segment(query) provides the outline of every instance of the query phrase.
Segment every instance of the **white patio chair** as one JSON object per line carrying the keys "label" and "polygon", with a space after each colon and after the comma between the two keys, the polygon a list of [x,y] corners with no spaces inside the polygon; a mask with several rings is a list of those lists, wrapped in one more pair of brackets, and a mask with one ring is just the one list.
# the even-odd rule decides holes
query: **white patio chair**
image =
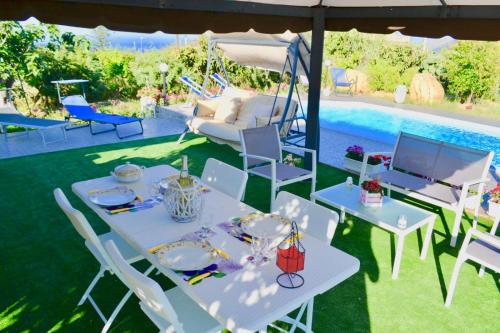
{"label": "white patio chair", "polygon": [[339,219],[339,215],[334,211],[298,196],[285,191],[279,192],[272,208],[272,212],[282,215],[296,222],[300,229],[306,233],[330,245],[334,235]]}
{"label": "white patio chair", "polygon": [[242,200],[248,178],[248,174],[246,172],[220,161],[210,157],[206,162],[204,168],[201,178],[202,182],[240,201]]}
{"label": "white patio chair", "polygon": [[[145,258],[140,255],[134,250],[118,235],[112,231],[101,235],[97,235],[83,214],[72,206],[63,192],[60,188],[55,188],[54,193],[55,199],[57,203],[71,222],[75,229],[85,241],[85,245],[100,264],[100,269],[88,287],[78,303],[78,306],[82,305],[87,299],[105,324],[101,332],[105,333],[109,328],[116,317],[131,295],[130,291],[126,293],[108,318],[106,318],[90,294],[93,289],[101,277],[108,271],[113,274],[112,262],[104,249],[103,244],[105,241],[112,240],[119,246],[128,263],[133,263]],[[151,265],[145,273],[148,274],[155,268]]]}
{"label": "white patio chair", "polygon": [[[241,156],[243,156],[244,170],[252,174],[260,176],[271,180],[271,201],[270,205],[271,209],[275,200],[276,192],[280,189],[278,187],[305,180],[311,179],[311,192],[315,192],[316,174],[316,150],[293,146],[282,146],[279,135],[278,127],[275,125],[240,130],[240,138],[242,150]],[[282,163],[282,148],[300,151],[312,154],[312,171]]]}
{"label": "white patio chair", "polygon": [[[500,272],[500,237],[495,236],[494,232],[491,234],[483,233],[471,227],[467,233],[459,253],[452,275],[445,303],[448,308],[451,304],[460,270],[463,263],[468,260],[471,260],[482,265],[479,275],[482,276],[484,272],[484,267],[488,268],[497,272]],[[476,239],[471,242],[473,235]]]}
{"label": "white patio chair", "polygon": [[[278,194],[271,211],[286,217],[296,222],[299,227],[306,233],[329,245],[331,244],[339,219],[339,215],[333,211],[310,201],[285,191],[278,192]],[[313,317],[313,299],[311,299],[301,306],[296,318],[287,316],[279,320],[293,325],[288,332],[294,332],[297,327],[306,332],[311,328]],[[306,322],[305,326],[300,320],[307,309]],[[275,327],[272,323],[270,327]]]}
{"label": "white patio chair", "polygon": [[110,240],[105,243],[105,247],[115,266],[119,271],[124,283],[133,291],[140,300],[140,306],[143,311],[159,329],[160,332],[193,333],[203,333],[219,332],[222,328],[220,324],[189,297],[177,286],[164,292],[158,283],[138,271],[134,268],[124,259],[113,240]]}

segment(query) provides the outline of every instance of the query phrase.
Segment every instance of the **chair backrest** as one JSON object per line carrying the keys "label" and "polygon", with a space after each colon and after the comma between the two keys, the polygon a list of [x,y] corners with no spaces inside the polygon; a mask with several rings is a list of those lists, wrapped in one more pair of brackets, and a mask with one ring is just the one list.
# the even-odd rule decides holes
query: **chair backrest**
{"label": "chair backrest", "polygon": [[310,201],[295,195],[284,191],[280,191],[272,207],[272,212],[277,213],[290,219],[295,221],[300,228],[310,235],[330,245],[334,235],[339,219],[339,215],[333,211]]}
{"label": "chair backrest", "polygon": [[[97,260],[102,264],[110,265],[110,260],[99,239],[97,235],[83,214],[72,206],[63,192],[60,188],[57,188],[53,191],[56,202],[68,218],[76,230],[84,240],[92,244],[94,248],[99,252],[97,254],[93,253]],[[102,262],[103,259],[106,262]]]}
{"label": "chair backrest", "polygon": [[138,271],[129,264],[125,260],[112,240],[108,240],[105,244],[105,248],[115,267],[119,270],[124,282],[136,295],[148,309],[168,322],[174,327],[174,331],[180,333],[184,332],[175,311],[164,292],[158,283]]}
{"label": "chair backrest", "polygon": [[206,162],[204,168],[201,178],[202,182],[236,199],[241,201],[246,185],[248,178],[248,174],[244,171],[210,157]]}
{"label": "chair backrest", "polygon": [[[245,129],[240,131],[240,140],[243,154],[255,155],[269,158],[281,161],[281,145],[277,125],[269,125],[269,126]],[[247,166],[250,167],[262,163],[262,160],[247,158]]]}
{"label": "chair backrest", "polygon": [[346,69],[342,68],[333,68],[331,69],[332,79],[334,83],[335,84],[340,83],[344,83],[348,82],[346,75]]}
{"label": "chair backrest", "polygon": [[494,153],[446,143],[443,143],[436,161],[436,165],[433,171],[432,177],[453,185],[461,185],[465,182],[487,177],[489,168],[491,164]]}
{"label": "chair backrest", "polygon": [[64,106],[68,105],[72,105],[89,106],[89,105],[85,98],[81,95],[69,95],[71,96],[66,96],[61,98],[61,102]]}
{"label": "chair backrest", "polygon": [[494,152],[488,152],[443,142],[401,132],[398,138],[393,157],[391,166],[406,171],[425,176],[454,185],[462,185],[464,182],[486,177],[493,157]]}
{"label": "chair backrest", "polygon": [[405,171],[424,176],[431,177],[434,169],[441,145],[442,144],[438,141],[402,132],[399,135],[393,156],[391,166]]}

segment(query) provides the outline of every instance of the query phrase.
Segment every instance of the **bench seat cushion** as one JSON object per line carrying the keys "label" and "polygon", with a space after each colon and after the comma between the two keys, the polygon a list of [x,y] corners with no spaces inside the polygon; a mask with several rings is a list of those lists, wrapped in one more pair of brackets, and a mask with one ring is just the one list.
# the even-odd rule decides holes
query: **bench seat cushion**
{"label": "bench seat cushion", "polygon": [[223,121],[207,117],[194,117],[192,120],[187,122],[188,126],[196,133],[200,132],[201,133],[206,135],[215,137],[223,140],[235,142],[240,142],[239,133],[240,128],[234,124],[229,124]]}
{"label": "bench seat cushion", "polygon": [[379,178],[381,182],[395,186],[439,200],[451,205],[455,205],[460,199],[461,191],[458,189],[438,183],[429,181],[429,180],[394,170],[390,170],[372,175],[373,178]]}

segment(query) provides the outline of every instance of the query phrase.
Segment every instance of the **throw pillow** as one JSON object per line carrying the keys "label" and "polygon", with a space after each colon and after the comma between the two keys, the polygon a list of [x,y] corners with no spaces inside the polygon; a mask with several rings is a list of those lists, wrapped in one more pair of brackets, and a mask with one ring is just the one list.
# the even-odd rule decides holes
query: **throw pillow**
{"label": "throw pillow", "polygon": [[223,98],[218,106],[214,115],[214,119],[226,122],[226,123],[233,124],[235,121],[242,103],[239,97],[233,98]]}

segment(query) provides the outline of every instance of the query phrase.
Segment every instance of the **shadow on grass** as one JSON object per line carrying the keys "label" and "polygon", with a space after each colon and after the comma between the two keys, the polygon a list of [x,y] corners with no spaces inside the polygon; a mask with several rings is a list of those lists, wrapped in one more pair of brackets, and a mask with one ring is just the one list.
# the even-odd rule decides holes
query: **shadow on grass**
{"label": "shadow on grass", "polygon": [[[181,145],[176,145],[177,136],[122,142],[117,144],[103,145],[2,160],[0,164],[0,173],[3,179],[0,188],[4,200],[0,200],[0,209],[4,218],[0,224],[0,281],[3,290],[0,300],[0,330],[7,332],[35,331],[40,332],[79,332],[100,331],[103,323],[88,302],[77,308],[78,301],[98,269],[98,263],[87,250],[82,240],[57,206],[53,198],[52,190],[57,187],[61,188],[75,207],[83,212],[98,234],[109,231],[108,227],[97,215],[72,193],[71,186],[74,182],[105,176],[119,164],[129,162],[148,167],[167,163],[179,168],[181,154],[188,154],[190,173],[200,176],[206,159],[212,157],[241,168],[242,162],[237,152],[227,146],[210,143],[206,138],[189,134]],[[334,330],[343,331],[353,328],[357,331],[370,331],[370,326],[363,274],[359,274],[319,297],[315,305],[314,329],[319,332]],[[136,298],[132,296],[112,325],[110,332],[132,331],[137,332],[154,331],[154,325],[147,319],[138,306]],[[127,289],[115,277],[107,274],[99,282],[93,293],[97,303],[107,316]],[[267,180],[257,177],[250,177],[244,202],[260,210],[267,211],[269,206],[270,184]],[[345,180],[345,173],[324,165],[319,165],[318,189]],[[283,189],[308,198],[310,183],[300,183],[284,187]],[[353,227],[353,234],[369,248],[369,235],[365,231]],[[167,278],[155,276],[165,288],[173,286]],[[340,315],[345,312],[347,303],[353,316]],[[332,318],[329,312],[333,310],[340,316]],[[369,267],[373,279],[379,275]],[[339,249],[348,244],[347,239],[344,245],[339,241]],[[357,301],[345,302],[351,298]]]}

